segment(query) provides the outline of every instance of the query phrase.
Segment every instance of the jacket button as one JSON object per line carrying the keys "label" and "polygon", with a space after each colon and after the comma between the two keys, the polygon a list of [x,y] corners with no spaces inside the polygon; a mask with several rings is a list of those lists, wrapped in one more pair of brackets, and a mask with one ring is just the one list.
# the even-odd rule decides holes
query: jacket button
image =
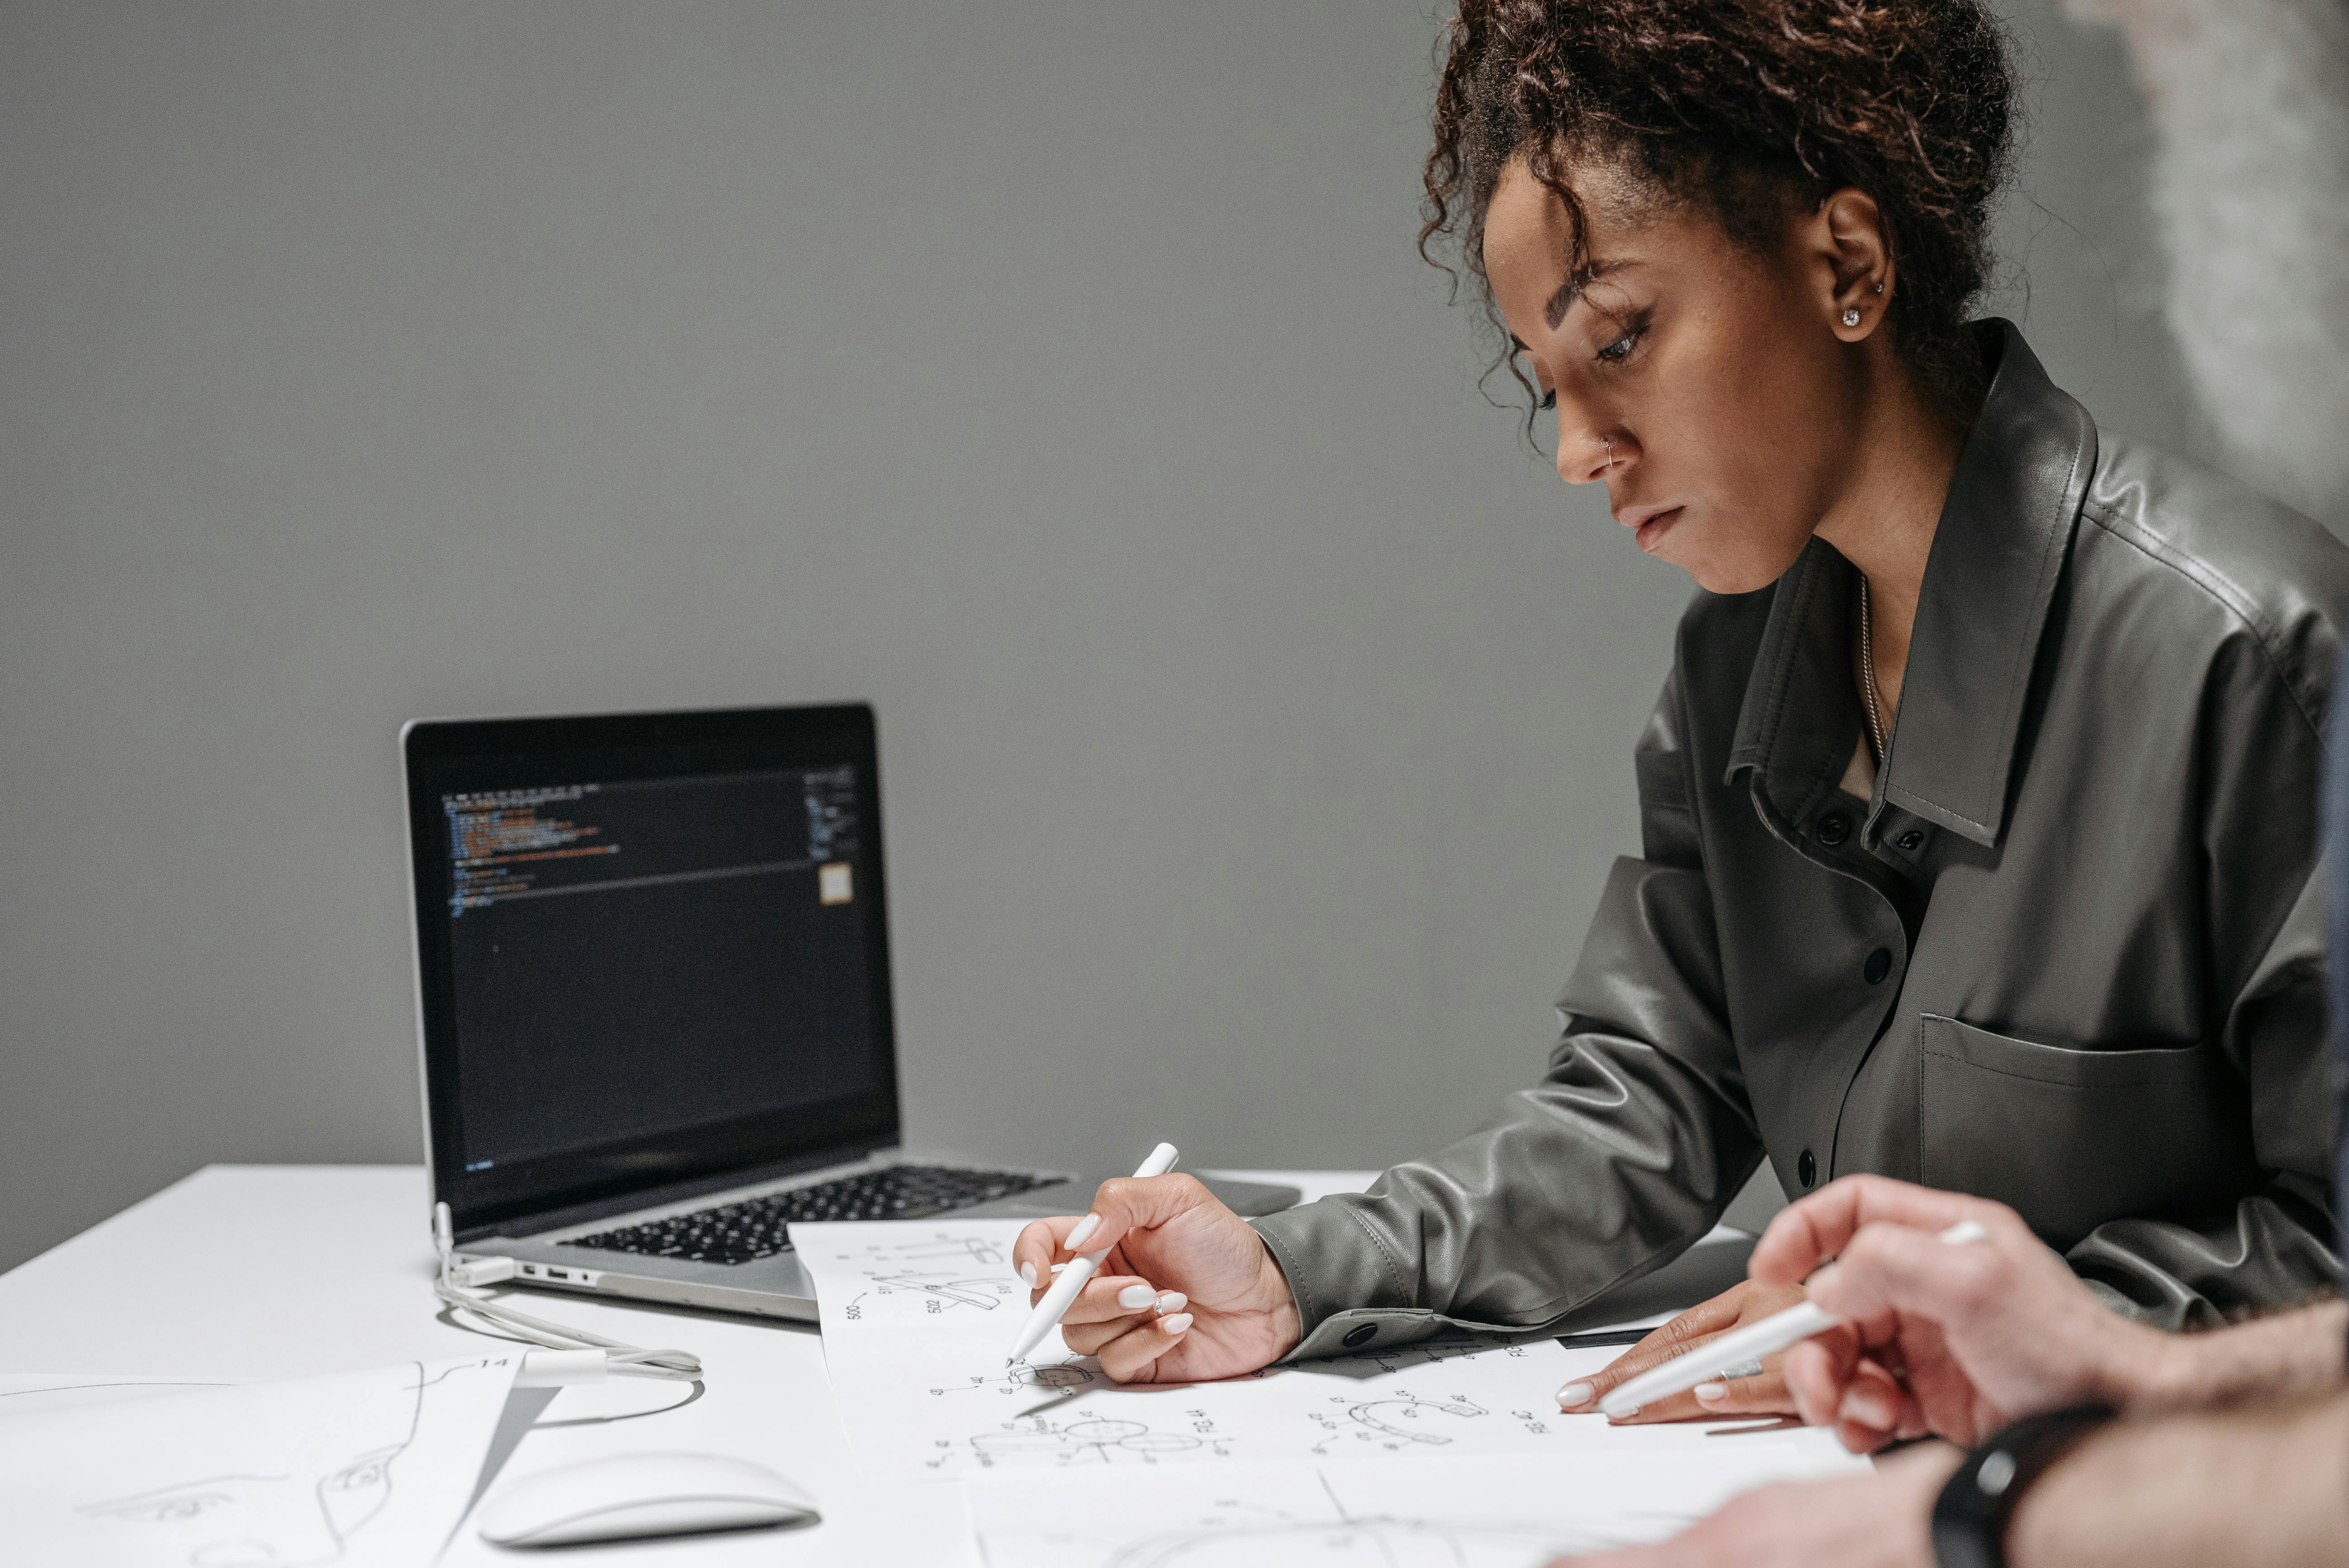
{"label": "jacket button", "polygon": [[1851,829],[1850,818],[1841,811],[1830,811],[1820,818],[1815,828],[1816,837],[1823,844],[1830,848],[1840,846],[1848,839]]}
{"label": "jacket button", "polygon": [[1810,1150],[1805,1149],[1800,1153],[1797,1163],[1797,1177],[1803,1188],[1807,1189],[1814,1184],[1816,1175],[1816,1166],[1814,1155]]}
{"label": "jacket button", "polygon": [[1891,956],[1888,949],[1880,947],[1872,951],[1865,959],[1863,973],[1865,981],[1871,985],[1878,984],[1886,978],[1891,966]]}
{"label": "jacket button", "polygon": [[1924,842],[1924,836],[1921,830],[1912,829],[1900,834],[1896,841],[1899,849],[1905,852],[1914,853]]}
{"label": "jacket button", "polygon": [[1377,1330],[1374,1325],[1365,1324],[1346,1332],[1341,1342],[1347,1348],[1355,1348],[1366,1344],[1375,1337]]}

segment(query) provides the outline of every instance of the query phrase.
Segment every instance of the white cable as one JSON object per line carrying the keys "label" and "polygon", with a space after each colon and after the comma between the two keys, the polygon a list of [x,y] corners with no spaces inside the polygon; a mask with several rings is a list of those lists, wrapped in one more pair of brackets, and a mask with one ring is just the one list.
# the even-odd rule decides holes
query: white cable
{"label": "white cable", "polygon": [[646,1349],[533,1316],[465,1289],[466,1284],[490,1283],[512,1276],[512,1259],[499,1259],[461,1265],[455,1261],[451,1217],[447,1202],[435,1202],[432,1225],[439,1261],[435,1294],[454,1313],[468,1315],[489,1327],[476,1331],[496,1332],[556,1351],[602,1350],[609,1374],[698,1383],[702,1377],[701,1362],[690,1353],[673,1349]]}

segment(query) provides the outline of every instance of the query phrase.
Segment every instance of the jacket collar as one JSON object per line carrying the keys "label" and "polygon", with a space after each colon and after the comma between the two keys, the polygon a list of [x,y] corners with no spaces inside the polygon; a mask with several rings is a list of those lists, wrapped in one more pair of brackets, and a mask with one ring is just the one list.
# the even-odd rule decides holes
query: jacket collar
{"label": "jacket collar", "polygon": [[[2096,459],[2096,431],[2084,407],[2053,384],[2013,324],[1995,318],[1974,324],[1978,343],[1996,367],[1977,421],[1965,445],[1930,548],[1897,716],[1878,787],[1879,801],[1992,847],[2002,832],[2026,694],[2070,536]],[[1777,585],[1743,702],[1725,782],[1746,769],[1787,820],[1796,819],[1840,774],[1857,737],[1858,706],[1848,668],[1856,573],[1831,547],[1815,538]]]}

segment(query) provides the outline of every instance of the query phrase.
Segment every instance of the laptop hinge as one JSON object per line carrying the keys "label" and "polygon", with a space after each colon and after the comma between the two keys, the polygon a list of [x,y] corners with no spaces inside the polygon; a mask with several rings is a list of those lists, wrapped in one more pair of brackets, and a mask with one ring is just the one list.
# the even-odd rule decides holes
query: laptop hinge
{"label": "laptop hinge", "polygon": [[454,1233],[460,1245],[489,1236],[520,1238],[571,1227],[609,1216],[657,1207],[712,1192],[781,1180],[805,1171],[854,1163],[899,1146],[893,1139],[838,1147],[774,1163],[744,1168],[660,1186],[635,1189],[602,1200],[505,1218],[494,1222],[463,1227]]}

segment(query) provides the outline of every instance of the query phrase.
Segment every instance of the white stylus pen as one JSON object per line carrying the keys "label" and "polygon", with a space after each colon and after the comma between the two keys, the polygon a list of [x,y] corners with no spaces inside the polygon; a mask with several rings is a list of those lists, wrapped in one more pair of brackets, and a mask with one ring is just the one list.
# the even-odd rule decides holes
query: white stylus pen
{"label": "white stylus pen", "polygon": [[[1092,1278],[1108,1249],[1080,1254],[1061,1271],[1042,1299],[1037,1304],[1015,1341],[1006,1365],[1017,1363],[1028,1355],[1059,1323],[1086,1283]],[[1175,1164],[1179,1153],[1172,1144],[1161,1142],[1133,1172],[1137,1179],[1164,1174]]]}
{"label": "white stylus pen", "polygon": [[[1647,1404],[1714,1379],[1729,1367],[1772,1354],[1840,1325],[1845,1321],[1807,1301],[1704,1344],[1632,1378],[1611,1391],[1599,1402],[1599,1409],[1609,1418],[1624,1418]],[[1986,1240],[1988,1233],[1979,1222],[1966,1220],[1940,1232],[1938,1239],[1947,1245]]]}

